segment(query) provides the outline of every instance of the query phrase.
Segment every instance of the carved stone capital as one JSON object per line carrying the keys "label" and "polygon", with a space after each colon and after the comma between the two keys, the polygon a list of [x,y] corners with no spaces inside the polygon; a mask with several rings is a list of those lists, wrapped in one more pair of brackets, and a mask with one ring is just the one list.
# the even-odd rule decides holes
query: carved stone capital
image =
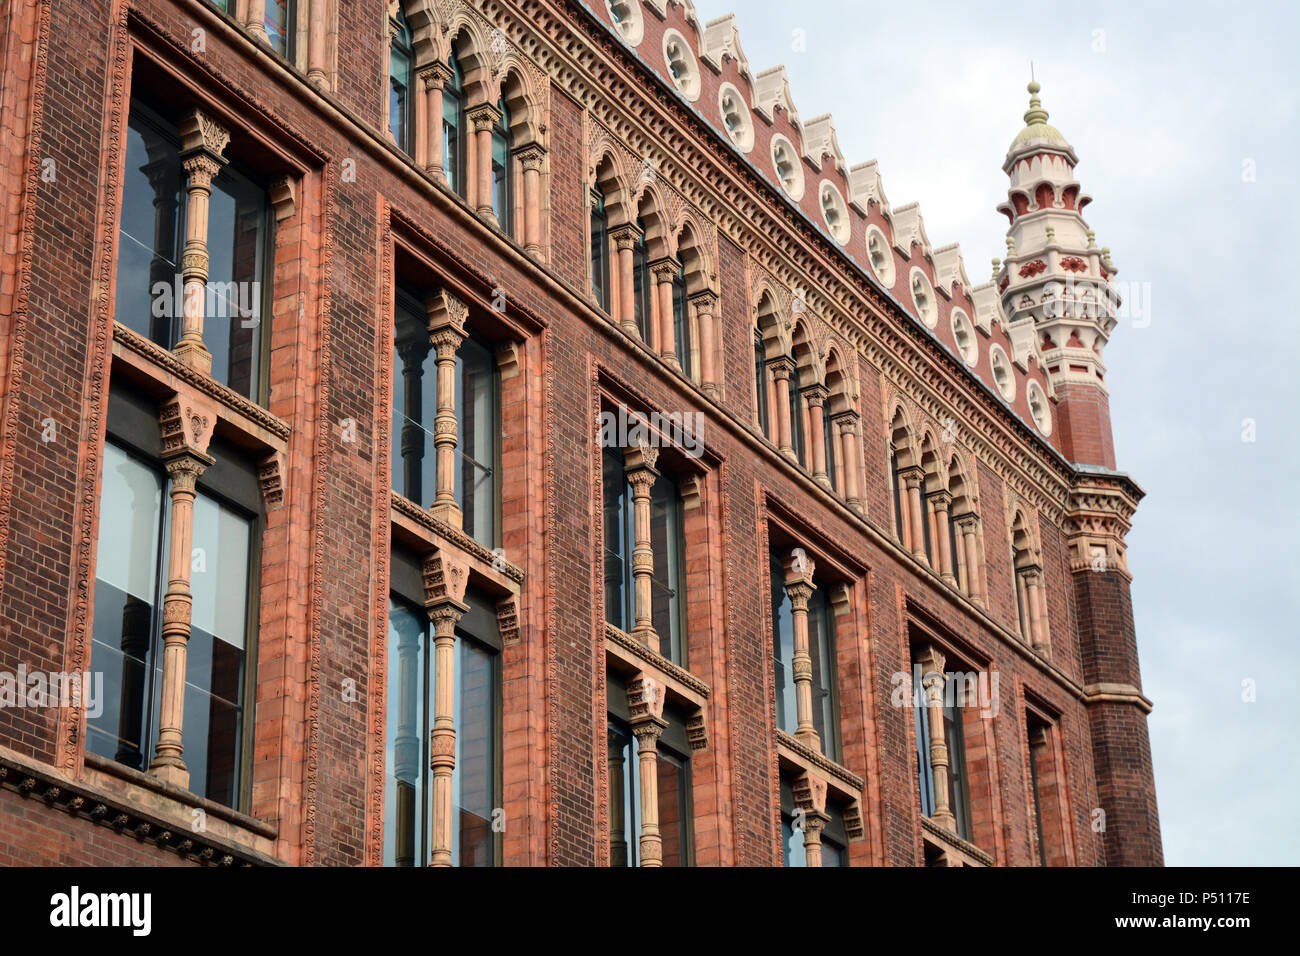
{"label": "carved stone capital", "polygon": [[656,467],[659,454],[659,447],[642,441],[636,445],[624,449],[625,470],[629,482],[635,483],[644,478],[651,483],[660,476]]}
{"label": "carved stone capital", "polygon": [[440,61],[434,61],[416,68],[414,75],[416,79],[422,83],[425,90],[441,90],[451,78],[452,72],[449,65]]}
{"label": "carved stone capital", "polygon": [[468,582],[468,568],[465,563],[455,560],[446,549],[438,549],[426,556],[422,562],[422,573],[426,607],[431,608],[437,604],[449,600],[455,604],[463,602]]}
{"label": "carved stone capital", "polygon": [[188,188],[206,190],[210,191],[212,181],[219,174],[224,162],[206,153],[198,153],[185,157],[182,161],[182,167],[187,176]]}
{"label": "carved stone capital", "polygon": [[927,501],[932,512],[945,511],[949,511],[952,503],[952,494],[943,488],[927,495]]}
{"label": "carved stone capital", "polygon": [[223,154],[229,143],[230,133],[202,110],[194,109],[182,120],[179,130],[182,139],[181,154],[183,158],[192,154],[203,153],[219,163],[224,163]]}
{"label": "carved stone capital", "polygon": [[821,409],[824,405],[829,396],[829,392],[825,385],[818,384],[814,384],[804,388],[802,391],[803,397],[811,409]]}
{"label": "carved stone capital", "polygon": [[852,408],[831,414],[832,423],[843,433],[857,435],[860,429],[860,414]]}
{"label": "carved stone capital", "polygon": [[767,360],[767,368],[775,381],[780,381],[789,380],[795,370],[795,364],[792,358],[788,356],[779,356]]}
{"label": "carved stone capital", "polygon": [[720,297],[710,289],[704,289],[689,296],[689,302],[696,310],[697,314],[702,316],[707,315],[712,316],[717,314],[717,308]]}
{"label": "carved stone capital", "polygon": [[642,237],[642,230],[634,224],[629,223],[613,227],[609,231],[609,237],[614,243],[619,252],[633,250]]}
{"label": "carved stone capital", "polygon": [[452,294],[443,289],[428,298],[425,303],[428,330],[431,335],[442,329],[450,329],[464,336],[465,323],[468,315],[468,306]]}
{"label": "carved stone capital", "polygon": [[193,496],[196,491],[197,481],[202,475],[216,460],[210,456],[190,450],[184,449],[164,459],[164,466],[172,482],[172,494],[181,493]]}
{"label": "carved stone capital", "polygon": [[526,143],[517,148],[512,152],[523,171],[542,171],[547,151],[538,143]]}
{"label": "carved stone capital", "polygon": [[809,814],[816,813],[821,814],[825,812],[828,788],[827,781],[810,773],[805,772],[793,780],[792,786],[794,805]]}
{"label": "carved stone capital", "polygon": [[656,260],[650,264],[650,269],[656,284],[671,283],[678,277],[682,268],[680,261],[670,257],[665,257]]}
{"label": "carved stone capital", "polygon": [[816,586],[814,582],[815,562],[802,548],[795,548],[783,559],[783,569],[785,574],[784,583],[788,592],[792,587],[801,586],[807,586],[809,597]]}
{"label": "carved stone capital", "polygon": [[466,110],[466,118],[475,132],[491,131],[503,116],[496,106],[488,103],[484,103]]}

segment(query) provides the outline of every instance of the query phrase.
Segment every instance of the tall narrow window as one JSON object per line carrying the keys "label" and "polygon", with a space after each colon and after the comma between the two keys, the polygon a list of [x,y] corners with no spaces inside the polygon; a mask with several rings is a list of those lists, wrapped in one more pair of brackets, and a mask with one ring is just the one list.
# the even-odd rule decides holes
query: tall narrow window
{"label": "tall narrow window", "polygon": [[468,136],[465,111],[464,77],[457,57],[453,51],[450,61],[451,75],[444,87],[443,98],[443,161],[448,183],[451,189],[463,198],[467,193],[466,149]]}
{"label": "tall narrow window", "polygon": [[399,29],[390,49],[390,75],[389,114],[390,130],[398,147],[409,154],[414,152],[414,124],[413,109],[414,103],[412,73],[414,58],[411,32],[402,5],[399,4],[397,18]]}
{"label": "tall narrow window", "polygon": [[[783,774],[780,783],[783,865],[787,867],[807,867],[807,860],[804,839],[806,815],[796,809],[793,796],[793,781]],[[848,839],[842,806],[828,798],[826,804],[827,819],[820,835],[821,867],[845,867],[849,866],[848,853]]]}
{"label": "tall narrow window", "polygon": [[[1015,572],[1016,595],[1019,627],[1021,636],[1028,642],[1032,636],[1031,629],[1029,602],[1028,569],[1018,568]],[[1014,567],[1017,556],[1013,548],[1012,557]]]}
{"label": "tall narrow window", "polygon": [[[659,642],[658,652],[667,659],[682,666],[687,663],[684,518],[679,488],[669,476],[661,474],[651,487],[650,504],[650,542],[653,558],[651,577],[651,620]],[[606,620],[621,630],[630,631],[635,623],[635,599],[634,576],[631,557],[635,543],[634,505],[631,485],[627,482],[622,451],[616,447],[603,450],[603,491],[604,571]]]}
{"label": "tall narrow window", "polygon": [[[165,347],[171,349],[180,338],[183,286],[180,258],[186,227],[185,177],[179,156],[179,135],[174,126],[143,105],[133,102],[129,121],[116,287],[116,320]],[[211,377],[255,401],[262,401],[266,390],[265,353],[271,340],[266,307],[269,297],[267,261],[272,237],[272,219],[266,190],[227,164],[212,182],[207,224],[208,280],[203,299],[203,341],[212,357]]]}
{"label": "tall narrow window", "polygon": [[902,487],[902,482],[899,464],[896,451],[891,450],[890,466],[891,484],[893,498],[896,538],[902,544],[905,540],[905,518],[903,508],[903,498],[905,493]]}
{"label": "tall narrow window", "polygon": [[[839,722],[833,613],[829,600],[829,588],[818,586],[809,600],[807,625],[812,671],[811,677],[812,721],[819,737],[822,753],[833,760],[840,760]],[[794,666],[795,641],[793,607],[785,586],[785,569],[780,555],[774,550],[770,554],[771,595],[777,727],[793,735],[798,727],[798,716]]]}
{"label": "tall narrow window", "polygon": [[395,371],[392,391],[394,407],[391,430],[393,446],[391,456],[393,489],[423,507],[432,506],[436,493],[436,451],[434,441],[434,426],[437,410],[437,369],[424,311],[417,297],[399,288],[396,295],[395,351]]}
{"label": "tall narrow window", "polygon": [[499,423],[499,375],[493,354],[472,338],[466,338],[457,353],[455,407],[459,430],[456,457],[457,470],[455,490],[456,500],[461,510],[463,531],[490,549],[497,545],[499,518],[499,494],[497,474]]}
{"label": "tall narrow window", "polygon": [[611,311],[610,291],[608,218],[603,194],[596,193],[591,207],[590,228],[590,257],[592,292],[599,306],[607,312]]}
{"label": "tall narrow window", "polygon": [[654,284],[650,273],[646,239],[646,230],[644,222],[638,218],[637,225],[639,232],[633,250],[634,316],[643,341],[648,345],[653,346]]}
{"label": "tall narrow window", "polygon": [[797,461],[802,464],[807,463],[804,423],[803,402],[801,393],[798,383],[798,371],[792,373],[788,388],[789,400],[791,443]]}
{"label": "tall narrow window", "polygon": [[493,187],[492,201],[494,214],[503,231],[508,235],[513,235],[512,215],[513,211],[513,178],[511,149],[510,112],[503,94],[498,103],[501,116],[492,131],[492,165]]}
{"label": "tall narrow window", "polygon": [[682,369],[689,375],[691,367],[690,354],[690,331],[684,267],[679,267],[678,273],[674,278],[672,288],[672,299],[675,352]]}
{"label": "tall narrow window", "polygon": [[264,24],[270,46],[278,54],[291,62],[294,58],[294,25],[296,21],[296,0],[265,0]]}
{"label": "tall narrow window", "polygon": [[[171,511],[170,484],[161,462],[157,409],[128,394],[112,392],[103,464],[92,651],[95,669],[105,675],[102,713],[88,718],[87,750],[139,770],[149,767],[157,739],[162,685],[162,596],[166,590]],[[208,451],[218,460],[200,476],[194,503],[190,587],[192,602],[183,702],[184,757],[191,792],[237,809],[247,803],[252,736],[245,709],[252,677],[250,640],[254,631],[261,497],[255,470],[242,461],[238,449],[214,437]]]}
{"label": "tall narrow window", "polygon": [[934,548],[932,540],[930,510],[925,479],[923,477],[920,490],[920,496],[923,542],[924,550],[930,565],[934,567]]}
{"label": "tall narrow window", "polygon": [[[398,552],[394,556],[389,618],[384,864],[391,866],[427,866],[432,852],[432,776],[428,748],[432,730],[435,674],[433,663],[433,629],[421,599],[422,588],[418,563]],[[452,781],[452,863],[458,866],[493,866],[500,862],[500,837],[493,827],[493,809],[501,806],[501,705],[500,638],[492,603],[471,588],[466,594],[467,610],[456,629],[454,662],[456,758]]]}
{"label": "tall narrow window", "polygon": [[947,525],[947,530],[949,538],[949,553],[951,557],[952,566],[951,570],[960,590],[967,591],[968,587],[963,572],[964,562],[959,560],[958,539],[956,525],[950,510]]}
{"label": "tall narrow window", "polygon": [[[642,797],[640,755],[637,741],[632,730],[624,680],[611,672],[607,677],[609,706],[608,729],[610,860],[612,866],[640,866],[641,801]],[[662,867],[694,866],[694,836],[690,749],[685,730],[685,718],[670,705],[663,710],[667,724],[656,745],[657,805]]]}
{"label": "tall narrow window", "polygon": [[764,435],[770,437],[766,365],[766,350],[761,332],[755,329],[754,338],[754,371],[756,398],[756,407],[759,425]]}
{"label": "tall narrow window", "polygon": [[[965,754],[965,741],[960,702],[955,699],[961,687],[954,685],[954,678],[950,673],[945,680],[943,706],[944,737],[948,753],[947,775],[949,807],[955,818],[957,835],[965,839],[971,839],[969,800]],[[922,813],[926,816],[933,816],[935,809],[934,777],[930,761],[931,731],[927,708],[928,700],[922,682],[923,675],[919,664],[913,663],[914,727],[917,744],[918,774]]]}

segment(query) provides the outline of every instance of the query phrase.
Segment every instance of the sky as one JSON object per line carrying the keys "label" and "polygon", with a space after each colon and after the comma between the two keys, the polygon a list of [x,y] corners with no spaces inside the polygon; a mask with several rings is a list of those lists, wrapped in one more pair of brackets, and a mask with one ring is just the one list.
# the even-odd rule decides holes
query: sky
{"label": "sky", "polygon": [[1149,721],[1165,858],[1168,865],[1292,865],[1299,855],[1300,697],[1295,691],[1300,613],[1296,414],[1300,412],[1300,325],[1290,299],[1300,260],[1300,192],[1297,187],[1300,3],[1003,3],[696,0],[702,22],[734,11],[752,73],[783,62],[802,118],[831,112],[848,165],[878,158],[886,196],[895,207],[917,200],[934,247],[959,241],[972,282],[988,277],[991,257],[1003,255],[1006,220],[994,208],[1006,197],[1005,152],[1023,124],[1031,60],[1045,109],[1081,158],[1075,174],[1093,199],[1084,216],[1145,308],[1116,326],[1105,353],[1117,463],[1147,491],[1127,539],[1144,693],[1156,703]]}

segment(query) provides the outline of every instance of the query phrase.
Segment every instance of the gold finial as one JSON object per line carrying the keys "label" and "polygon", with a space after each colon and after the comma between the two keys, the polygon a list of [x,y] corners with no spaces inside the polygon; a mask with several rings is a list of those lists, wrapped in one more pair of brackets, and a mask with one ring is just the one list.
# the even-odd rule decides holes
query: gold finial
{"label": "gold finial", "polygon": [[1026,125],[1045,124],[1049,115],[1047,111],[1042,108],[1041,102],[1037,95],[1041,88],[1039,83],[1032,81],[1026,88],[1031,95],[1030,108],[1023,116]]}

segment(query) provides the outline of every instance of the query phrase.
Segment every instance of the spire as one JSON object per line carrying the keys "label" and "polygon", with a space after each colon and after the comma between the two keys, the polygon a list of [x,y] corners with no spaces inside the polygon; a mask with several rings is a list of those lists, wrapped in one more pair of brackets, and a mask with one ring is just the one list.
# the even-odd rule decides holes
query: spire
{"label": "spire", "polygon": [[1024,115],[1023,119],[1027,125],[1045,124],[1049,116],[1048,112],[1042,108],[1040,100],[1037,95],[1041,89],[1041,85],[1034,80],[1026,87],[1031,96],[1029,109]]}

